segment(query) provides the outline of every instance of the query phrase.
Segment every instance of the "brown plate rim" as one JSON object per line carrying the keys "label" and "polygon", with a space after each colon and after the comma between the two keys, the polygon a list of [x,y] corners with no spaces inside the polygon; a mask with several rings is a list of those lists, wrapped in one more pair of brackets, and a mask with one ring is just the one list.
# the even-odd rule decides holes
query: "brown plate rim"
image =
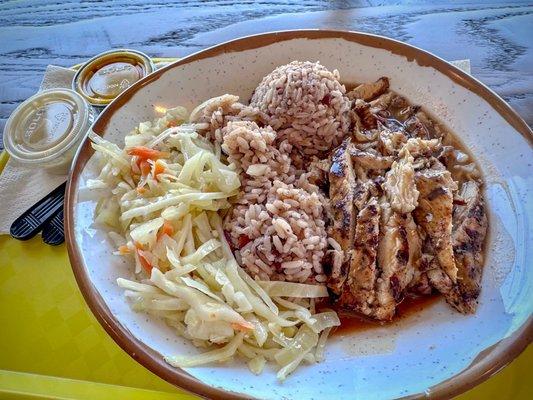
{"label": "brown plate rim", "polygon": [[[499,96],[475,78],[429,52],[399,41],[381,36],[361,32],[311,29],[272,32],[242,37],[203,50],[183,58],[156,71],[134,84],[113,101],[99,116],[91,129],[101,136],[114,112],[127,103],[136,92],[157,79],[167,70],[198,60],[230,52],[235,52],[258,48],[281,41],[296,39],[342,39],[366,46],[383,49],[416,61],[420,66],[430,66],[488,102],[501,116],[533,145],[533,132],[521,117]],[[69,179],[65,199],[65,229],[68,253],[74,275],[87,304],[99,322],[117,344],[133,358],[158,376],[181,388],[207,398],[220,399],[249,399],[247,395],[239,393],[229,392],[207,385],[181,369],[172,367],[163,360],[162,356],[137,339],[123,326],[117,321],[92,283],[83,265],[81,253],[74,232],[74,216],[76,197],[76,189],[83,169],[93,152],[87,138],[78,151],[75,158]],[[524,350],[533,339],[533,318],[531,315],[526,322],[509,337],[502,340],[480,353],[470,366],[458,374],[428,389],[424,392],[407,397],[411,399],[433,398],[437,399],[453,397],[479,384],[506,366]]]}

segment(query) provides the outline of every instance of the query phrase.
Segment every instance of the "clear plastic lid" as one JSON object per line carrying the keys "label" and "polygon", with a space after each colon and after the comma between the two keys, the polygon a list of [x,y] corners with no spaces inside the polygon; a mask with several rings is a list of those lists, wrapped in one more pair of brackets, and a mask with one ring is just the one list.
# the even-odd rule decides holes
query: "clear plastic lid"
{"label": "clear plastic lid", "polygon": [[93,120],[93,116],[91,108],[78,93],[68,89],[53,89],[43,91],[33,96],[21,104],[11,115],[6,124],[4,131],[4,146],[11,157],[21,162],[36,164],[44,163],[61,155],[80,142]]}

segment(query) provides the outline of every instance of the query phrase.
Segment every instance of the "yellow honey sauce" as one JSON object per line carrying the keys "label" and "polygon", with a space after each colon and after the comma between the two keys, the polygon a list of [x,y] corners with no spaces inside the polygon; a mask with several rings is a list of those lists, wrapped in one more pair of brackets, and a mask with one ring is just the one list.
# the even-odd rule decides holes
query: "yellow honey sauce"
{"label": "yellow honey sauce", "polygon": [[121,93],[133,84],[155,70],[154,64],[148,56],[143,53],[132,50],[120,49],[102,53],[94,57],[81,66],[74,78],[73,83],[73,88],[89,102],[92,106],[104,106],[108,104]]}

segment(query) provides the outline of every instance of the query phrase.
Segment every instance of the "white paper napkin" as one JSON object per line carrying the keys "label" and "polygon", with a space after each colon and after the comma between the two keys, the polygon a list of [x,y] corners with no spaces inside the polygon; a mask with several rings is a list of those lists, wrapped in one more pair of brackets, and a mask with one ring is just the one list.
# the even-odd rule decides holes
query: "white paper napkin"
{"label": "white paper napkin", "polygon": [[[67,179],[67,175],[57,175],[51,174],[42,169],[32,169],[22,166],[11,160],[9,160],[0,176],[0,234],[7,234],[13,221],[25,211],[38,201],[44,197]],[[40,90],[55,88],[71,88],[73,78],[76,71],[71,69],[50,65],[47,68],[40,86]],[[470,60],[461,60],[450,62],[470,74]],[[160,68],[167,63],[160,63],[155,66]]]}

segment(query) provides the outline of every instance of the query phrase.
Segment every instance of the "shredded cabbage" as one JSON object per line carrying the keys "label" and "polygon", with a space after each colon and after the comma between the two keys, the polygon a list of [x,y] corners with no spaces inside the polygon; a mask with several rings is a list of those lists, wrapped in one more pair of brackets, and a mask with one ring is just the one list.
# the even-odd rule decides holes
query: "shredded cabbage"
{"label": "shredded cabbage", "polygon": [[175,356],[165,357],[165,361],[171,365],[177,367],[192,367],[209,363],[219,361],[225,361],[233,356],[243,341],[244,333],[241,332],[234,337],[229,343],[222,348],[199,354],[195,356],[184,357],[182,356]]}
{"label": "shredded cabbage", "polygon": [[130,235],[133,240],[141,244],[152,248],[156,241],[156,237],[159,230],[164,223],[164,219],[160,217],[141,224],[136,227],[130,231]]}
{"label": "shredded cabbage", "polygon": [[192,288],[194,288],[200,291],[213,299],[222,303],[224,301],[223,300],[211,291],[208,286],[203,283],[196,280],[187,276],[183,277],[181,277],[181,280],[188,286]]}
{"label": "shredded cabbage", "polygon": [[256,375],[260,375],[264,368],[266,363],[266,358],[261,355],[249,359],[248,363],[249,369]]}
{"label": "shredded cabbage", "polygon": [[265,303],[273,313],[277,315],[279,311],[277,307],[266,292],[241,268],[235,263],[239,276],[254,290]]}
{"label": "shredded cabbage", "polygon": [[[214,145],[197,133],[195,129],[205,129],[204,123],[194,123],[206,109],[216,105],[217,101],[208,101],[197,108],[190,119],[182,107],[169,110],[163,118],[141,124],[125,137],[125,150],[91,132],[90,137],[101,164],[100,174],[87,182],[87,190],[95,190],[99,197],[94,222],[109,227],[109,236],[117,250],[113,253],[135,262],[135,280],[120,278],[116,280],[133,310],[163,318],[176,333],[206,351],[194,356],[169,355],[164,359],[175,367],[192,367],[203,364],[231,360],[237,353],[248,359],[248,366],[254,374],[261,374],[267,362],[279,366],[278,377],[282,381],[304,361],[310,364],[323,359],[325,342],[333,327],[340,324],[337,314],[328,310],[316,314],[314,299],[328,296],[325,286],[283,282],[255,281],[239,266],[225,237],[220,213],[230,208],[232,197],[238,193],[240,181],[234,165],[227,165],[219,145]],[[255,164],[248,169],[251,175],[264,172],[265,165]],[[236,99],[228,96],[229,104]]]}
{"label": "shredded cabbage", "polygon": [[320,362],[323,361],[324,357],[324,352],[327,339],[332,329],[333,328],[326,328],[325,330],[321,332],[316,348],[315,353],[315,358],[316,362]]}
{"label": "shredded cabbage", "polygon": [[198,263],[209,254],[219,248],[221,245],[220,241],[214,239],[210,239],[204,243],[192,254],[183,258],[182,261],[185,263]]}
{"label": "shredded cabbage", "polygon": [[305,284],[300,283],[277,281],[257,281],[257,284],[264,289],[267,294],[272,297],[281,297],[304,298],[312,298],[329,297],[326,286]]}

